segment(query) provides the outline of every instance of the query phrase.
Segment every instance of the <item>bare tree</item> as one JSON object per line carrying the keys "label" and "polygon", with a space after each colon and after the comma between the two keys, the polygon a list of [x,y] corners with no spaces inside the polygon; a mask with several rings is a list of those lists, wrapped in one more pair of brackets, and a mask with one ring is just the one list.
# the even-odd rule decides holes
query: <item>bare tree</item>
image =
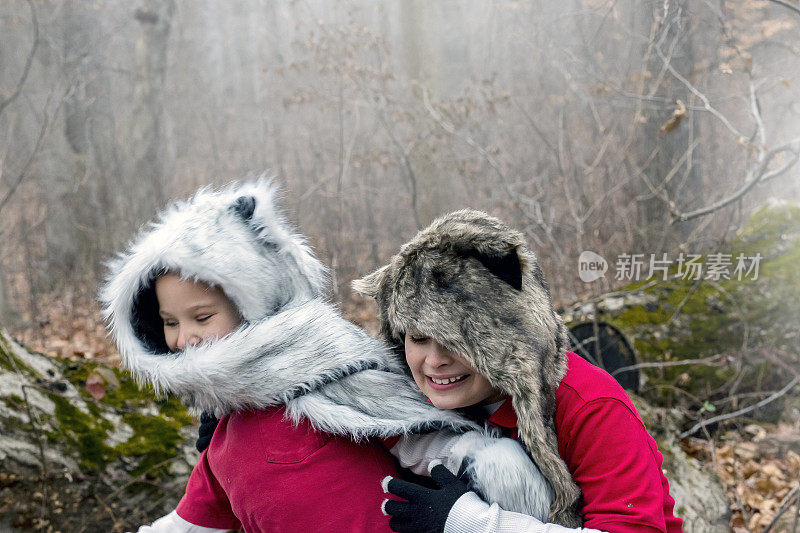
{"label": "bare tree", "polygon": [[144,0],[133,14],[140,27],[135,44],[133,100],[133,112],[131,128],[131,149],[133,161],[132,175],[135,179],[130,195],[141,200],[133,205],[143,206],[146,211],[154,212],[166,199],[164,183],[166,171],[170,166],[167,160],[169,156],[164,94],[167,71],[167,50],[175,9],[175,1]]}

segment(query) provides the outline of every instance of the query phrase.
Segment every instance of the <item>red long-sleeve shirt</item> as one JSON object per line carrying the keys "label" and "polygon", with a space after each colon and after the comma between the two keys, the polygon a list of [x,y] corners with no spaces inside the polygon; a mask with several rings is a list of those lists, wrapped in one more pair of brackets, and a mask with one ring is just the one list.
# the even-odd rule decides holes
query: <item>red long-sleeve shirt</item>
{"label": "red long-sleeve shirt", "polygon": [[[625,391],[608,373],[570,352],[568,356],[568,371],[556,392],[555,424],[557,431],[559,453],[583,493],[584,527],[615,533],[638,533],[647,532],[676,533],[682,531],[682,520],[673,515],[674,500],[669,494],[668,482],[661,469],[662,456]],[[488,419],[491,424],[509,429],[516,438],[517,418],[509,399]]]}

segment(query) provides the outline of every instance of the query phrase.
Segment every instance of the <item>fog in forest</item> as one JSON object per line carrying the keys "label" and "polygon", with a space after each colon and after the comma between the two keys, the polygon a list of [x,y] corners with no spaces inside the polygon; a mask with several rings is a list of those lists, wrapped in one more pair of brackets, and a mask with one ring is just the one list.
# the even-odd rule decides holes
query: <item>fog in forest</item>
{"label": "fog in forest", "polygon": [[[630,395],[636,436],[608,416],[605,440],[599,424],[571,414],[562,428],[590,442],[608,470],[604,481],[585,468],[596,495],[613,478],[615,505],[642,499],[619,488],[616,476],[631,481],[628,457],[647,455],[653,471],[664,472],[686,532],[797,532],[800,521],[800,83],[800,0],[0,0],[0,531],[131,531],[173,510],[184,493],[189,474],[197,463],[197,410],[186,410],[187,397],[155,398],[142,369],[126,370],[101,318],[96,294],[108,262],[165,206],[202,188],[268,175],[279,185],[286,214],[330,270],[330,299],[352,321],[376,334],[376,304],[354,294],[349,282],[374,270],[437,216],[464,207],[482,209],[521,231],[538,260],[577,354],[607,370]],[[529,394],[553,428],[555,351],[563,349],[548,307],[542,324],[532,329],[514,313],[491,315],[507,329],[462,319],[458,327],[488,341],[475,368],[504,368],[499,391]],[[303,400],[337,380],[342,392],[304,403],[323,406],[352,391],[356,402],[398,408],[380,387],[361,399],[353,373],[384,370],[365,342],[340,374],[324,346],[312,346],[298,358],[268,356],[296,372],[311,360],[329,374],[297,377],[300,384],[282,394],[264,385],[281,402]],[[351,346],[314,312],[311,322],[288,320],[273,344]],[[259,371],[247,398],[272,374],[226,352],[222,368],[235,368],[234,383],[252,367]],[[626,443],[641,440],[641,421],[662,453],[632,453]],[[206,361],[205,352],[182,350],[162,366]],[[328,485],[313,496],[286,489],[308,506],[323,509]],[[190,382],[226,398],[229,389],[211,390],[218,367]],[[595,501],[586,508],[613,527],[615,509]],[[282,502],[264,489],[264,523]],[[345,407],[331,402],[326,418],[356,417]],[[536,347],[527,360],[510,328]],[[239,463],[248,480],[261,477],[258,464]],[[662,494],[635,479],[652,503]],[[643,510],[623,511],[630,528]],[[615,385],[607,375],[597,391]]]}
{"label": "fog in forest", "polygon": [[386,262],[399,245],[438,215],[464,206],[482,209],[520,229],[539,258],[558,303],[567,304],[620,284],[610,275],[590,285],[578,279],[579,254],[588,249],[612,261],[621,254],[708,253],[730,239],[753,210],[769,198],[800,199],[800,39],[800,13],[791,2],[706,0],[628,1],[348,1],[3,0],[0,13],[0,321],[19,327],[33,326],[50,312],[51,301],[92,301],[105,262],[170,200],[186,196],[199,187],[264,174],[277,176],[289,216],[332,270],[333,298],[346,304],[354,299],[348,281]]}

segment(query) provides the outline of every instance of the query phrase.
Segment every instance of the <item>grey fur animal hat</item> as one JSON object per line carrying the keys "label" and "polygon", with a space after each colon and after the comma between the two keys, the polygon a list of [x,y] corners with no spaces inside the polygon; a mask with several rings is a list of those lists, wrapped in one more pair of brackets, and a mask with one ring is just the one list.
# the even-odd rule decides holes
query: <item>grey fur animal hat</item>
{"label": "grey fur animal hat", "polygon": [[377,299],[382,336],[404,357],[404,332],[411,330],[430,337],[462,355],[495,387],[510,395],[518,418],[519,435],[535,462],[554,487],[557,497],[551,507],[551,519],[565,525],[579,524],[577,509],[580,493],[557,450],[557,437],[554,425],[555,393],[567,370],[566,329],[553,307],[548,286],[533,253],[527,249],[522,235],[495,218],[476,210],[462,210],[438,218],[402,247],[387,265],[353,283],[354,290]]}

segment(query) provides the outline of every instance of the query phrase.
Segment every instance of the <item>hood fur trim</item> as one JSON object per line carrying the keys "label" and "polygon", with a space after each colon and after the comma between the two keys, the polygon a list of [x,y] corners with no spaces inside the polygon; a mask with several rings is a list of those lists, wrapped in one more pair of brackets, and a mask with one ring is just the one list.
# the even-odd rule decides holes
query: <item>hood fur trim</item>
{"label": "hood fur trim", "polygon": [[[135,328],[137,298],[147,289],[158,274],[168,271],[179,273],[183,278],[200,280],[221,288],[236,305],[246,321],[256,321],[296,301],[302,301],[322,295],[327,282],[325,267],[313,254],[302,236],[296,234],[275,205],[276,187],[267,179],[239,185],[234,184],[223,190],[202,189],[190,200],[175,203],[161,214],[158,221],[142,231],[126,252],[109,262],[108,269],[110,276],[101,288],[99,299],[103,305],[103,314],[124,359],[134,354],[145,353],[152,348]],[[254,210],[248,220],[234,209],[237,199],[242,197],[255,199]]]}
{"label": "hood fur trim", "polygon": [[477,428],[454,412],[436,410],[404,374],[382,342],[368,336],[359,328],[343,319],[333,307],[319,300],[312,300],[244,327],[223,338],[171,354],[146,353],[134,358],[129,368],[138,382],[151,384],[158,394],[177,394],[199,410],[213,411],[219,416],[236,410],[261,409],[286,404],[288,416],[297,421],[303,417],[319,430],[356,439],[414,433],[449,427],[460,430]]}
{"label": "hood fur trim", "polygon": [[555,393],[567,370],[566,328],[552,306],[549,288],[533,253],[526,248],[523,236],[497,219],[479,211],[463,210],[440,217],[401,248],[388,265],[353,283],[355,291],[374,297],[378,303],[382,334],[403,357],[404,332],[411,330],[430,337],[462,355],[494,386],[510,395],[517,415],[520,437],[537,465],[552,484],[556,494],[551,510],[553,520],[568,526],[581,525],[577,508],[580,492],[558,452],[554,423]]}
{"label": "hood fur trim", "polygon": [[[353,438],[394,435],[450,427],[461,431],[478,427],[454,412],[439,411],[426,400],[381,341],[369,337],[364,331],[343,319],[336,309],[322,299],[326,281],[325,270],[301,237],[294,232],[275,206],[276,188],[266,179],[231,187],[218,191],[204,188],[188,201],[176,203],[134,241],[127,252],[109,264],[110,277],[100,291],[103,310],[126,367],[139,384],[150,384],[158,395],[177,394],[198,410],[213,411],[218,415],[244,409],[261,409],[285,403],[292,419],[307,418],[316,429]],[[154,337],[163,330],[153,295],[145,302],[156,277],[167,270],[179,273],[183,278],[199,280],[222,289],[239,309],[245,322],[228,336],[172,353]],[[141,324],[157,318],[147,329]]]}

